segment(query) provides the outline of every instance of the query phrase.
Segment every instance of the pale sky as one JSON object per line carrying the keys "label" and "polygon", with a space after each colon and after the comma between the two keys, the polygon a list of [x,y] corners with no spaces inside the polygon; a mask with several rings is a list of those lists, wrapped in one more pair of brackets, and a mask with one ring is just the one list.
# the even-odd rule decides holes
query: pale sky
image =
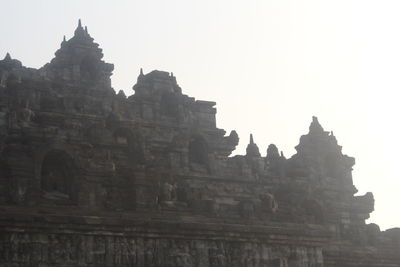
{"label": "pale sky", "polygon": [[360,195],[372,190],[375,197],[375,209],[369,221],[380,225],[382,229],[400,226],[400,193],[400,172],[399,163],[400,143],[399,128],[400,100],[398,91],[400,87],[400,1],[337,0],[333,1],[236,0],[132,0],[128,1],[76,0],[0,0],[1,11],[0,22],[0,58],[9,52],[26,66],[38,68],[51,60],[64,35],[71,38],[79,18],[102,48],[107,62],[116,64],[111,83],[116,91],[122,89],[130,96],[141,66],[145,73],[155,69],[173,72],[184,93],[199,99],[217,101],[217,125],[228,132],[234,128],[240,136],[240,143],[235,153],[243,154],[251,132],[264,157],[268,144],[274,143],[290,158],[302,134],[306,134],[313,115],[317,116],[324,129],[333,130],[344,153],[357,158],[352,177]]}

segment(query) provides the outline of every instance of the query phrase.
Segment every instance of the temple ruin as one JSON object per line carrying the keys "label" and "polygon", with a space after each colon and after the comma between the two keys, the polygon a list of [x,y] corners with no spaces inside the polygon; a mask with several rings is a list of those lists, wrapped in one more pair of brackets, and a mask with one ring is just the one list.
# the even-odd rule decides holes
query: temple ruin
{"label": "temple ruin", "polygon": [[381,231],[377,225],[365,223],[374,208],[373,193],[355,197],[357,190],[352,181],[354,158],[344,155],[333,133],[324,130],[314,116],[307,134],[302,135],[294,156],[286,158],[273,143],[264,151],[260,151],[252,135],[244,155],[231,156],[240,139],[235,131],[228,133],[216,127],[215,102],[197,100],[184,94],[173,74],[156,70],[146,74],[141,70],[133,89],[135,93],[127,98],[123,91],[116,93],[111,86],[112,65],[103,61],[103,52],[80,22],[70,40],[64,39],[51,62],[39,69],[27,68],[7,54],[0,64],[0,266],[29,266],[36,267],[65,266],[95,267],[108,266],[177,267],[327,267],[363,266],[388,267],[400,266],[400,228]]}

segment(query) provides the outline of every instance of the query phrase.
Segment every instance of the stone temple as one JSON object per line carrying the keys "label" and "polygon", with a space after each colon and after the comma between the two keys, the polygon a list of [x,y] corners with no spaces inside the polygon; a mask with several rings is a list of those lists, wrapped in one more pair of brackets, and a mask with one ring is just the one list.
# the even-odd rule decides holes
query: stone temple
{"label": "stone temple", "polygon": [[214,267],[299,267],[362,266],[389,267],[400,266],[400,228],[381,231],[377,225],[364,222],[375,208],[372,192],[359,197],[352,180],[352,167],[355,163],[354,158],[344,155],[333,134],[324,130],[314,116],[307,133],[300,138],[296,154],[287,160],[272,143],[263,157],[251,135],[245,155],[230,156],[240,140],[235,130],[228,133],[216,127],[216,103],[198,100],[183,94],[173,74],[156,70],[146,74],[141,71],[133,88],[135,93],[127,98],[122,91],[115,93],[110,81],[114,65],[102,61],[102,51],[80,22],[72,38],[63,40],[52,61],[39,69],[27,68],[8,54],[0,63],[0,266],[30,266],[34,267],[67,266]]}

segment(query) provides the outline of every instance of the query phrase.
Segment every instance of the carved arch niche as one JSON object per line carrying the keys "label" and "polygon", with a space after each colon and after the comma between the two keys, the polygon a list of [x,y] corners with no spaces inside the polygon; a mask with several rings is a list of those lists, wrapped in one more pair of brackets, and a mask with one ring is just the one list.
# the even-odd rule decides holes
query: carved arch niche
{"label": "carved arch niche", "polygon": [[311,223],[319,224],[323,224],[325,221],[325,215],[324,208],[321,202],[313,198],[306,198],[303,202],[302,206],[305,211],[305,215],[308,216],[309,220],[311,220]]}
{"label": "carved arch niche", "polygon": [[8,203],[12,198],[12,193],[10,192],[16,191],[14,188],[13,183],[12,185],[10,177],[11,175],[11,170],[7,164],[4,161],[0,160],[0,204]]}
{"label": "carved arch niche", "polygon": [[189,158],[189,163],[191,170],[198,171],[209,171],[209,148],[205,138],[199,135],[198,135],[191,137],[189,144],[189,148],[188,146],[189,152],[188,154]]}
{"label": "carved arch niche", "polygon": [[114,132],[113,137],[116,144],[123,147],[126,147],[126,149],[129,161],[134,164],[140,164],[144,162],[144,144],[142,139],[140,135],[137,133],[132,132],[130,129],[126,128],[117,128]]}
{"label": "carved arch niche", "polygon": [[54,149],[46,153],[42,161],[40,172],[40,185],[43,196],[46,199],[52,200],[59,204],[71,204],[75,202],[77,197],[76,186],[75,186],[77,170],[72,157],[69,154],[62,150]]}
{"label": "carved arch niche", "polygon": [[85,80],[95,80],[98,76],[99,72],[97,63],[99,62],[92,56],[85,56],[80,63],[80,76]]}
{"label": "carved arch niche", "polygon": [[169,117],[178,119],[179,117],[179,100],[177,95],[171,92],[166,92],[162,94],[160,104],[161,113],[164,115]]}
{"label": "carved arch niche", "polygon": [[324,171],[325,171],[324,175],[326,175],[332,178],[336,178],[338,179],[343,177],[344,173],[342,166],[341,167],[340,157],[341,156],[336,153],[332,153],[332,152],[327,154],[324,160]]}

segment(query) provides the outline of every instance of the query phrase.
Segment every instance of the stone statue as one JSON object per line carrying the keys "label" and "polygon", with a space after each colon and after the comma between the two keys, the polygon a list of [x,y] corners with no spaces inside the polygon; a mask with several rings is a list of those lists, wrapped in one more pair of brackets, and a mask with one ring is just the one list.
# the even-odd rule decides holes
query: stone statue
{"label": "stone statue", "polygon": [[161,185],[160,189],[159,198],[159,203],[168,203],[168,202],[172,203],[176,201],[177,201],[177,192],[176,194],[177,187],[176,183],[168,182],[170,181],[166,181]]}
{"label": "stone statue", "polygon": [[29,123],[31,122],[35,115],[35,114],[29,107],[29,101],[26,101],[24,107],[20,108],[18,112],[17,113],[17,119],[19,126],[24,127],[28,127]]}
{"label": "stone statue", "polygon": [[166,266],[177,267],[193,267],[194,265],[193,257],[190,253],[190,248],[188,243],[174,242],[171,249],[170,256],[172,265],[168,265]]}
{"label": "stone statue", "polygon": [[250,218],[254,216],[254,209],[255,211],[254,203],[250,200],[245,200],[240,202],[240,210],[242,217],[246,218]]}
{"label": "stone statue", "polygon": [[263,209],[267,211],[269,213],[275,213],[278,209],[278,204],[276,200],[275,199],[274,195],[273,195],[269,193],[265,193],[260,196],[260,201],[261,199]]}
{"label": "stone statue", "polygon": [[223,249],[219,248],[217,249],[210,249],[209,252],[209,266],[212,267],[225,267],[226,265],[226,257],[224,252]]}

